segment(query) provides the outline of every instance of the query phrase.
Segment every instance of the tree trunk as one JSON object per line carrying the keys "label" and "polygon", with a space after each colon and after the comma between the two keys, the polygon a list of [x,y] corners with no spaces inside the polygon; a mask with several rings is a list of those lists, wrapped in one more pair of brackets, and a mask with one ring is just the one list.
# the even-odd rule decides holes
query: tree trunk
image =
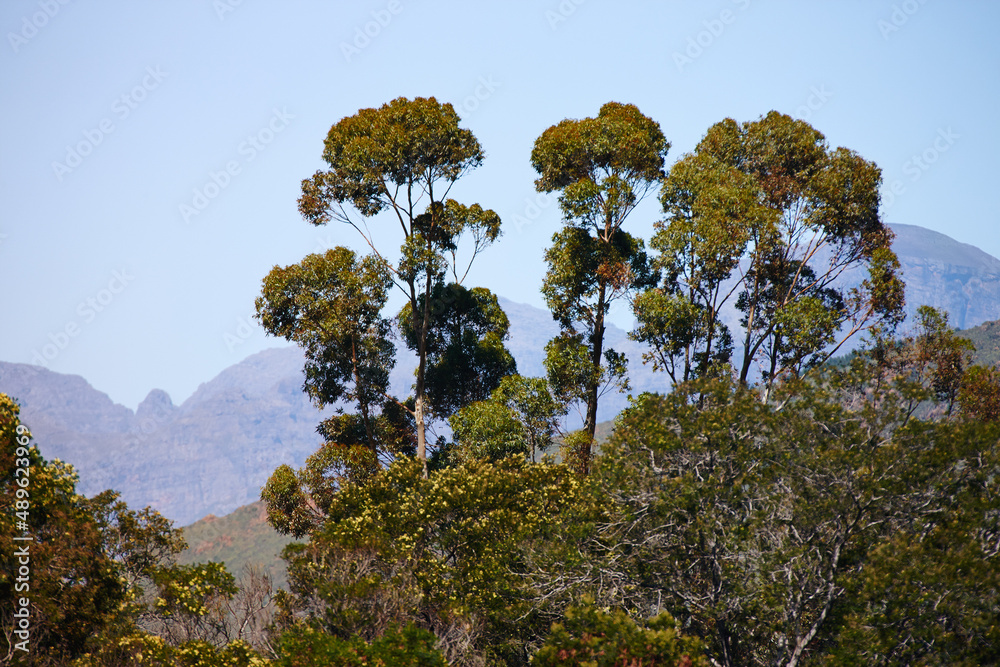
{"label": "tree trunk", "polygon": [[367,398],[363,398],[362,382],[359,369],[359,364],[357,356],[357,341],[352,337],[352,362],[355,385],[355,389],[358,395],[358,404],[365,430],[368,447],[377,458],[377,445],[375,439],[374,429],[371,421]]}
{"label": "tree trunk", "polygon": [[[431,306],[430,293],[431,278],[428,274],[424,289],[424,306],[421,315],[421,323],[418,329],[418,364],[415,391],[415,400],[414,415],[417,434],[417,456],[423,467],[423,475],[426,480],[429,474],[427,464],[426,441],[425,409],[425,377],[427,353],[427,332],[429,327]],[[416,302],[414,298],[411,308],[415,319],[417,315]]]}
{"label": "tree trunk", "polygon": [[[585,449],[583,453],[582,468],[584,474],[589,474],[592,451],[596,430],[599,384],[599,380],[588,387],[587,410],[584,426],[584,430],[588,435],[588,440],[584,445]],[[604,317],[604,312],[606,300],[606,286],[603,279],[600,284],[597,304],[594,317],[594,326],[591,338],[592,351],[591,360],[595,368],[600,367],[603,350],[603,337],[605,332]]]}

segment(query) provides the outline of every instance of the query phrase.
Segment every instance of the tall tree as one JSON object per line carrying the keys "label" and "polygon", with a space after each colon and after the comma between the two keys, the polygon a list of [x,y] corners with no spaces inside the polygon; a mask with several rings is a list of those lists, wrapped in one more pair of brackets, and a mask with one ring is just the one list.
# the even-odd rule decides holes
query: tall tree
{"label": "tall tree", "polygon": [[[417,455],[426,468],[426,426],[428,401],[425,387],[428,349],[433,326],[431,293],[450,271],[453,281],[461,284],[477,253],[492,243],[500,234],[500,216],[475,204],[467,207],[447,197],[456,181],[466,172],[481,165],[485,153],[471,131],[459,127],[459,118],[450,104],[441,104],[433,98],[399,98],[376,109],[365,109],[336,123],[327,134],[323,156],[328,168],[303,181],[299,209],[306,220],[318,226],[335,220],[350,225],[361,235],[408,299],[418,358],[412,413],[417,431]],[[403,239],[398,260],[391,260],[384,247],[380,247],[366,220],[384,212],[398,223]],[[457,255],[459,237],[468,232],[472,237],[471,259],[460,266]]]}
{"label": "tall tree", "polygon": [[[547,129],[536,141],[530,159],[539,176],[534,185],[539,192],[560,191],[559,201],[566,227],[553,236],[553,244],[546,253],[548,269],[542,290],[548,305],[561,328],[561,335],[547,348],[547,368],[558,393],[578,397],[586,404],[585,437],[580,454],[581,466],[587,471],[597,420],[597,410],[602,380],[624,380],[624,359],[613,350],[604,348],[605,318],[612,303],[651,281],[642,241],[621,229],[626,219],[642,199],[661,182],[664,160],[669,146],[658,124],[642,114],[635,106],[611,102],[602,106],[597,117],[580,120],[567,119]],[[574,362],[567,369],[564,357],[584,362],[584,366]]]}
{"label": "tall tree", "polygon": [[92,646],[92,638],[115,621],[116,612],[126,603],[128,588],[115,563],[102,545],[102,529],[93,507],[98,503],[76,494],[76,474],[71,466],[61,461],[46,461],[31,441],[31,434],[19,418],[19,405],[0,392],[0,535],[2,575],[0,579],[0,628],[7,643],[0,663],[46,666],[68,664]]}
{"label": "tall tree", "polygon": [[[830,150],[823,135],[806,123],[772,111],[758,120],[740,124],[729,118],[712,126],[692,154],[684,155],[664,182],[660,197],[666,217],[650,244],[661,253],[654,264],[663,272],[664,282],[635,301],[639,326],[632,336],[653,346],[652,360],[678,381],[728,370],[732,361],[732,334],[719,317],[724,304],[734,305],[742,314],[742,356],[734,365],[740,381],[746,384],[756,361],[768,387],[781,373],[796,372],[827,360],[851,335],[874,326],[894,327],[902,318],[903,286],[897,275],[898,262],[890,247],[893,234],[880,220],[879,209],[880,168],[846,148]],[[857,287],[844,287],[840,279],[854,269],[867,270],[868,275]]]}
{"label": "tall tree", "polygon": [[458,450],[454,459],[486,459],[495,461],[511,455],[526,456],[533,461],[538,453],[548,449],[558,431],[559,419],[566,414],[565,406],[551,395],[547,382],[542,378],[526,378],[519,375],[509,375],[501,380],[488,399],[469,404],[453,415],[450,420]]}

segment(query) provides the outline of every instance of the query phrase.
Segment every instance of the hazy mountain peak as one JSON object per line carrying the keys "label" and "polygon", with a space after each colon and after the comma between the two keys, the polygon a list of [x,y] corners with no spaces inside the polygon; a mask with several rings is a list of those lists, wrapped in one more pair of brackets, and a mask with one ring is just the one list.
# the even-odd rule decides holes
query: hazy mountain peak
{"label": "hazy mountain peak", "polygon": [[889,225],[897,235],[892,247],[898,256],[923,260],[936,260],[946,264],[965,267],[1000,276],[1000,260],[972,245],[960,242],[944,234],[914,225],[894,224]]}

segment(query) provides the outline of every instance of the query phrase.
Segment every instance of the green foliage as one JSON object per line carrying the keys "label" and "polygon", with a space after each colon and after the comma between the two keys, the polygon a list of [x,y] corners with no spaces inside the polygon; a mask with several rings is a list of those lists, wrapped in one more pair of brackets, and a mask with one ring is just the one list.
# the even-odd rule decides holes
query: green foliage
{"label": "green foliage", "polygon": [[259,667],[265,667],[271,663],[263,659],[245,642],[237,640],[221,648],[204,641],[189,641],[176,646],[157,636],[141,632],[136,632],[115,641],[113,645],[104,644],[97,652],[87,655],[73,663],[72,667]]}
{"label": "green foliage", "polygon": [[856,364],[852,368],[775,386],[769,402],[727,380],[681,385],[669,397],[644,396],[622,416],[600,462],[599,475],[615,506],[613,518],[598,528],[598,534],[613,535],[601,577],[622,582],[610,599],[629,609],[666,608],[693,634],[704,640],[713,659],[721,665],[788,664],[831,657],[835,664],[870,663],[911,664],[927,658],[938,645],[958,662],[975,664],[990,652],[1000,607],[993,582],[1000,571],[995,536],[1000,533],[1000,496],[995,488],[999,432],[976,423],[914,420],[910,396],[928,394],[898,379],[886,385],[870,365]]}
{"label": "green foliage", "polygon": [[[426,341],[428,363],[424,385],[431,407],[437,416],[448,418],[465,405],[486,399],[504,377],[516,373],[516,362],[503,343],[509,338],[509,322],[495,295],[485,288],[468,289],[456,283],[440,284],[434,286],[431,296],[430,323]],[[417,331],[412,326],[413,312],[410,304],[405,304],[398,318],[404,341],[413,351],[418,349]],[[418,312],[423,312],[425,299],[422,295],[417,301]]]}
{"label": "green foliage", "polygon": [[637,295],[633,301],[633,308],[637,318],[637,327],[629,336],[635,340],[646,342],[651,348],[643,354],[645,362],[652,362],[654,370],[665,371],[674,383],[685,382],[700,377],[710,377],[728,369],[732,353],[732,335],[725,325],[710,315],[710,310],[705,304],[697,303],[682,293],[671,293],[661,288],[651,288]]}
{"label": "green foliage", "polygon": [[[252,616],[266,607],[266,602],[252,610],[251,597],[241,593],[247,613],[241,616],[231,606],[221,610],[219,600],[232,601],[238,592],[233,577],[220,565],[177,567],[171,562],[186,545],[179,531],[173,529],[170,522],[150,508],[131,510],[114,491],[106,491],[89,500],[76,493],[77,476],[72,467],[58,461],[46,462],[30,442],[30,433],[18,420],[19,407],[5,395],[0,393],[0,514],[0,541],[4,546],[4,566],[0,578],[0,598],[9,602],[0,614],[4,635],[10,640],[8,661],[24,665],[90,667],[145,665],[212,667],[227,665],[258,667],[265,664],[239,635],[261,630]],[[29,615],[29,636],[24,639],[27,653],[16,649],[20,624],[13,601],[25,598]],[[18,572],[24,564],[27,575]]]}
{"label": "green foliage", "polygon": [[173,529],[172,522],[149,507],[136,511],[128,507],[117,492],[108,490],[96,495],[90,502],[102,534],[102,549],[116,564],[127,585],[133,589],[140,588],[157,568],[170,561],[187,546],[181,531]]}
{"label": "green foliage", "polygon": [[963,375],[975,348],[971,342],[958,336],[948,325],[948,314],[925,305],[919,308],[917,314],[919,331],[914,340],[914,350],[917,373],[926,380],[938,400],[946,405],[949,412],[957,399]]}
{"label": "green foliage", "polygon": [[565,621],[553,625],[552,632],[532,659],[532,665],[540,667],[616,667],[625,665],[669,667],[708,667],[709,663],[702,657],[703,649],[699,641],[682,635],[678,624],[667,614],[663,613],[641,625],[621,611],[611,613],[588,606],[567,608]]}
{"label": "green foliage", "polygon": [[188,566],[175,566],[161,569],[153,574],[153,581],[160,590],[155,605],[163,617],[168,618],[184,615],[202,617],[207,616],[222,601],[231,599],[237,591],[234,578],[221,563],[207,563]]}
{"label": "green foliage", "polygon": [[383,210],[395,207],[395,189],[442,180],[446,188],[468,170],[480,166],[485,155],[471,131],[458,128],[459,118],[450,104],[440,104],[433,98],[397,99],[377,109],[363,109],[353,116],[344,118],[332,127],[324,143],[323,158],[331,167],[303,182],[303,194],[299,201],[300,213],[313,224],[323,224],[335,218],[334,204],[350,203],[364,216],[371,217]]}
{"label": "green foliage", "polygon": [[278,660],[273,664],[277,667],[310,667],[321,664],[333,667],[446,667],[448,663],[434,647],[436,638],[433,633],[417,628],[411,624],[400,630],[394,628],[369,643],[360,638],[341,639],[303,625],[297,625],[283,634],[280,639]]}
{"label": "green foliage", "polygon": [[543,452],[550,447],[558,428],[558,420],[565,412],[564,406],[555,400],[550,393],[546,381],[540,378],[527,378],[517,375],[504,377],[488,399],[467,405],[449,420],[458,446],[456,460],[485,459],[495,461],[514,455],[527,456],[534,461],[537,452]]}
{"label": "green foliage", "polygon": [[584,503],[578,478],[564,467],[509,458],[499,462],[473,461],[437,471],[424,479],[419,462],[399,460],[365,486],[346,484],[331,502],[326,523],[312,535],[309,544],[288,547],[290,594],[281,598],[283,624],[299,618],[341,640],[358,637],[371,642],[393,628],[413,623],[436,634],[450,663],[465,664],[476,655],[524,661],[526,642],[539,635],[545,625],[538,611],[535,591],[525,573],[530,570],[530,545],[543,541],[557,527],[562,510]]}
{"label": "green foliage", "polygon": [[376,453],[385,448],[378,441],[375,430],[373,410],[386,399],[389,373],[394,364],[394,349],[390,337],[390,322],[379,314],[387,301],[391,278],[384,265],[374,255],[357,260],[353,251],[339,246],[322,255],[311,254],[298,264],[274,268],[263,281],[262,296],[256,300],[257,317],[267,332],[299,344],[306,355],[305,389],[319,408],[344,400],[357,404],[362,432],[345,444],[363,444]]}
{"label": "green foliage", "polygon": [[1000,369],[977,366],[970,367],[963,377],[958,392],[957,398],[961,413],[974,419],[986,422],[1000,422]]}
{"label": "green foliage", "polygon": [[[547,355],[550,379],[554,379],[557,395],[574,397],[586,403],[585,429],[593,440],[602,377],[606,374],[603,366],[605,318],[612,302],[653,281],[641,239],[633,237],[621,228],[627,216],[663,176],[663,164],[669,145],[657,123],[642,115],[635,106],[611,102],[602,106],[597,117],[580,120],[567,119],[547,129],[536,141],[530,159],[539,176],[534,185],[541,192],[561,191],[559,201],[567,226],[553,236],[553,244],[546,252],[547,271],[542,290],[554,318],[561,324],[561,349],[584,345],[587,359],[575,353],[571,372],[552,371],[559,353],[550,349]],[[619,362],[624,358],[610,349],[611,358]],[[612,374],[620,374],[624,364],[618,363]]]}
{"label": "green foliage", "polygon": [[[0,616],[3,633],[9,642],[10,655],[18,658],[24,665],[64,665],[85,652],[97,634],[113,622],[119,609],[126,604],[128,590],[116,563],[102,546],[104,531],[111,529],[99,520],[106,509],[107,498],[92,502],[75,493],[77,477],[72,467],[58,460],[47,462],[31,442],[30,431],[19,421],[19,406],[5,394],[0,394],[0,515],[3,519],[0,523],[0,600],[5,601]],[[29,636],[17,636],[15,630],[22,629],[14,609],[28,611]],[[27,653],[16,650],[14,644],[26,640]],[[31,541],[14,540],[27,535]]]}
{"label": "green foliage", "polygon": [[[880,169],[845,148],[829,149],[822,134],[802,121],[772,111],[756,121],[739,124],[729,118],[712,126],[693,152],[681,158],[664,182],[659,196],[667,219],[659,223],[650,245],[661,253],[653,262],[665,279],[655,292],[636,300],[635,311],[639,325],[631,336],[654,347],[649,358],[676,382],[717,375],[720,366],[730,366],[732,350],[731,334],[720,319],[721,308],[730,303],[743,313],[743,356],[734,366],[741,382],[747,382],[753,363],[759,364],[768,386],[784,373],[797,374],[828,359],[848,336],[873,326],[894,327],[902,319],[903,285],[897,275],[899,264],[891,250],[892,232],[878,219]],[[866,267],[868,275],[859,287],[845,290],[835,282],[847,270]]]}

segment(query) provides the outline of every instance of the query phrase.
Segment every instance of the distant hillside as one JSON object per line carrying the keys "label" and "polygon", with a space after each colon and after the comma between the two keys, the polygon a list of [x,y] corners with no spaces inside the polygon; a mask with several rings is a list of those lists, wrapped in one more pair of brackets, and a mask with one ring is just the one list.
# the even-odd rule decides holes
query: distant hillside
{"label": "distant hillside", "polygon": [[261,500],[239,508],[223,517],[207,516],[184,528],[183,534],[189,548],[179,556],[179,564],[191,564],[210,561],[223,562],[231,573],[238,577],[246,564],[261,566],[270,575],[275,586],[284,586],[287,580],[287,568],[280,556],[285,546],[294,540],[288,537],[280,535],[267,523],[266,510]]}
{"label": "distant hillside", "polygon": [[993,366],[1000,367],[1000,321],[993,321],[984,323],[976,327],[958,332],[960,336],[969,340],[974,344],[976,349],[972,359],[973,363],[986,366]]}

